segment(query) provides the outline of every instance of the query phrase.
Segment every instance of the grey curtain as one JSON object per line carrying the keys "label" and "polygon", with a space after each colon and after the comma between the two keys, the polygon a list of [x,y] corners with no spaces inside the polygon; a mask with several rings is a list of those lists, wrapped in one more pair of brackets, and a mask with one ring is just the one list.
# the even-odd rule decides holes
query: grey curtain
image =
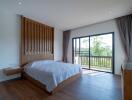
{"label": "grey curtain", "polygon": [[116,17],[116,22],[118,27],[122,42],[127,58],[126,61],[128,62],[132,62],[132,14],[130,15],[125,16],[117,18]]}
{"label": "grey curtain", "polygon": [[63,33],[63,60],[64,62],[68,62],[67,58],[68,48],[70,37],[71,31],[69,30],[65,31]]}

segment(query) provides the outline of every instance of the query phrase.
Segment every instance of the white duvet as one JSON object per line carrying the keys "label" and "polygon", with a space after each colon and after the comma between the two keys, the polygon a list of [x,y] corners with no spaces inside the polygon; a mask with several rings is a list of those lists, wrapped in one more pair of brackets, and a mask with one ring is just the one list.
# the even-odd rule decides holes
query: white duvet
{"label": "white duvet", "polygon": [[67,63],[57,62],[50,60],[45,60],[43,61],[37,61],[30,63],[25,66],[25,72],[30,76],[36,80],[37,80],[46,86],[47,91],[50,92],[60,83],[65,80],[72,76],[81,72],[81,67],[80,65],[76,65]]}

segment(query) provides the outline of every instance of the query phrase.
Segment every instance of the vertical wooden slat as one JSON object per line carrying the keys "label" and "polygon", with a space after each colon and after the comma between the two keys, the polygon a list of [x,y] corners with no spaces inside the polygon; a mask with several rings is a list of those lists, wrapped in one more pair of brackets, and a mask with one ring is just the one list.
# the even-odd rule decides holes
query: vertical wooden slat
{"label": "vertical wooden slat", "polygon": [[40,25],[38,23],[38,55],[40,52]]}
{"label": "vertical wooden slat", "polygon": [[54,54],[54,28],[52,28],[52,54]]}
{"label": "vertical wooden slat", "polygon": [[52,35],[51,39],[52,37],[51,43],[52,41],[51,45],[52,44],[51,52],[53,53],[53,46],[55,45],[53,43],[54,39],[53,41],[54,37],[53,39],[54,35],[53,37],[53,31],[54,31],[52,27],[52,30],[51,37]]}
{"label": "vertical wooden slat", "polygon": [[41,24],[39,24],[39,51],[41,55]]}
{"label": "vertical wooden slat", "polygon": [[46,53],[46,26],[44,26],[44,53]]}
{"label": "vertical wooden slat", "polygon": [[43,25],[41,23],[41,32],[42,30],[41,37],[41,51],[43,54]]}
{"label": "vertical wooden slat", "polygon": [[40,52],[42,55],[42,24],[40,24]]}
{"label": "vertical wooden slat", "polygon": [[25,26],[25,34],[24,32],[25,36],[25,54],[29,53],[28,52],[28,36],[27,29],[28,31],[27,26],[27,22],[25,18],[25,24],[24,22]]}
{"label": "vertical wooden slat", "polygon": [[43,38],[43,27],[41,23],[41,36],[40,34],[41,42],[41,54],[43,54],[43,40],[42,42]]}
{"label": "vertical wooden slat", "polygon": [[43,47],[43,54],[44,52],[44,24],[42,28],[43,30],[43,36],[42,40],[43,44],[42,43]]}
{"label": "vertical wooden slat", "polygon": [[51,35],[50,37],[51,31],[50,32],[51,28],[49,28],[49,53],[51,53],[50,47],[51,43]]}
{"label": "vertical wooden slat", "polygon": [[33,31],[34,29],[33,34],[33,53],[35,53],[35,23],[33,21]]}
{"label": "vertical wooden slat", "polygon": [[51,53],[51,28],[49,28],[49,53]]}
{"label": "vertical wooden slat", "polygon": [[30,39],[31,37],[30,41],[31,40],[30,52],[32,55],[33,50],[32,52],[33,48],[33,40],[32,36],[33,32],[31,31],[33,31],[32,26],[32,21],[30,21]]}
{"label": "vertical wooden slat", "polygon": [[37,54],[39,54],[39,24],[37,22]]}
{"label": "vertical wooden slat", "polygon": [[42,38],[43,42],[43,54],[44,52],[44,25],[43,28],[43,40]]}
{"label": "vertical wooden slat", "polygon": [[34,54],[36,54],[36,23],[34,23]]}
{"label": "vertical wooden slat", "polygon": [[35,54],[37,54],[37,23],[35,23]]}
{"label": "vertical wooden slat", "polygon": [[49,37],[49,43],[50,41],[49,47],[50,45],[49,50],[51,54],[52,52],[52,45],[51,47],[52,43],[51,45],[52,41],[52,28],[50,28],[49,32],[50,30],[49,34],[50,32]]}
{"label": "vertical wooden slat", "polygon": [[27,21],[27,28],[28,40],[28,54],[30,54],[30,24],[28,20]]}
{"label": "vertical wooden slat", "polygon": [[51,55],[52,53],[52,27],[51,29]]}
{"label": "vertical wooden slat", "polygon": [[21,52],[25,54],[26,54],[25,49],[26,51],[25,44],[25,38],[26,40],[25,33],[25,26],[24,28],[25,24],[25,20],[21,15],[21,35],[22,37],[21,42],[22,48],[21,49],[22,51]]}
{"label": "vertical wooden slat", "polygon": [[47,54],[48,52],[48,27],[46,27],[47,33],[46,31],[47,35]]}
{"label": "vertical wooden slat", "polygon": [[47,27],[47,51],[49,54],[49,27]]}
{"label": "vertical wooden slat", "polygon": [[40,33],[39,31],[39,48],[41,54],[41,23],[39,26]]}
{"label": "vertical wooden slat", "polygon": [[44,53],[46,53],[46,26],[44,26]]}
{"label": "vertical wooden slat", "polygon": [[47,54],[48,52],[49,46],[48,35],[48,27],[46,27],[47,33],[46,31],[47,37],[46,36],[47,39]]}
{"label": "vertical wooden slat", "polygon": [[30,51],[32,55],[33,51],[33,26],[32,21],[30,21],[30,25],[31,25],[30,29],[31,35],[31,51]]}
{"label": "vertical wooden slat", "polygon": [[40,24],[38,24],[38,55],[40,52]]}
{"label": "vertical wooden slat", "polygon": [[30,53],[31,55],[32,47],[32,31],[31,26],[31,22],[29,20],[29,27],[30,33],[29,31],[30,35],[29,34],[30,37]]}
{"label": "vertical wooden slat", "polygon": [[47,26],[45,26],[45,51],[47,54]]}
{"label": "vertical wooden slat", "polygon": [[27,39],[27,54],[29,54],[29,33],[28,24],[28,20],[26,20],[26,23],[27,27],[26,25],[27,31],[26,29]]}
{"label": "vertical wooden slat", "polygon": [[30,31],[30,21],[28,19],[28,42],[29,40],[28,44],[29,42],[28,47],[28,52],[30,55],[30,51],[31,47],[30,49],[31,44],[31,40]]}
{"label": "vertical wooden slat", "polygon": [[33,21],[32,25],[33,23],[32,29],[33,29],[32,42],[32,53],[36,52],[35,51],[35,25]]}
{"label": "vertical wooden slat", "polygon": [[50,52],[52,55],[52,27],[50,30]]}
{"label": "vertical wooden slat", "polygon": [[45,53],[45,24],[43,27],[43,53]]}
{"label": "vertical wooden slat", "polygon": [[38,55],[38,26],[36,22],[36,52]]}
{"label": "vertical wooden slat", "polygon": [[38,55],[40,51],[39,50],[39,45],[40,47],[39,42],[39,24],[37,22],[37,29],[38,27],[37,34],[37,38],[38,44],[37,42],[38,50],[37,49]]}

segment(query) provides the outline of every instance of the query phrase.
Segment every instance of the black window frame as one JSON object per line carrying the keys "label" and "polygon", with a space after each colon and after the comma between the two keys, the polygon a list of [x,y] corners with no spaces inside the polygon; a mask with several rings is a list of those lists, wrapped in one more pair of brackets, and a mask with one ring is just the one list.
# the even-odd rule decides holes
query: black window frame
{"label": "black window frame", "polygon": [[[80,38],[82,38],[89,37],[89,56],[90,54],[90,37],[95,36],[105,35],[110,34],[112,34],[112,72],[107,72],[110,73],[115,74],[115,39],[114,32],[106,32],[108,33],[103,33],[90,35],[77,37],[73,37],[72,40],[72,63],[74,63],[74,39],[79,39],[79,48],[80,46]],[[90,55],[89,57],[89,70],[90,68]],[[99,71],[101,70],[96,70]],[[104,72],[104,71],[103,70],[103,72]]]}

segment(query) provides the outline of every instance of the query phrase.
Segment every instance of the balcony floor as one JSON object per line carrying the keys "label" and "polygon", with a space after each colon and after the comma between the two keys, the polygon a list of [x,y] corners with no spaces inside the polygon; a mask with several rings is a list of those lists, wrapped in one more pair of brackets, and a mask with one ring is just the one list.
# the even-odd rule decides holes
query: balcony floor
{"label": "balcony floor", "polygon": [[[112,68],[100,67],[95,66],[91,66],[91,68],[90,66],[91,70],[95,70],[99,71],[110,72],[111,74],[112,70],[111,71]],[[89,69],[89,68],[88,66],[84,66],[83,64],[82,68]]]}

